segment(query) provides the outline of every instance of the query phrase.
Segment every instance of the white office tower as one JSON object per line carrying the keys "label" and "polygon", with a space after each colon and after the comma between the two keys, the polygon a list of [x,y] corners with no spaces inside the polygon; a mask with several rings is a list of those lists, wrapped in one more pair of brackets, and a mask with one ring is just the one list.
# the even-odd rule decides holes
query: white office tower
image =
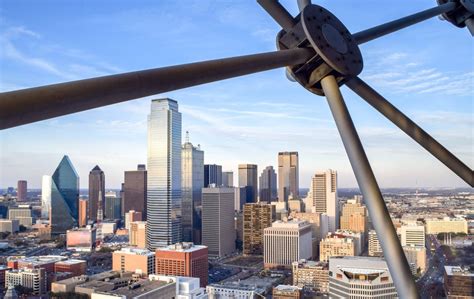
{"label": "white office tower", "polygon": [[174,100],[166,98],[162,99],[152,100],[151,107],[151,111],[148,117],[148,152],[147,197],[147,247],[151,250],[173,244],[181,241],[181,132],[181,113],[178,112],[178,103]]}
{"label": "white office tower", "polygon": [[306,221],[296,220],[292,220],[290,221],[276,221],[272,223],[272,226],[264,229],[264,241],[263,245],[264,253],[264,266],[266,269],[283,267],[290,268],[293,262],[303,259],[310,259],[312,256],[312,225]]}
{"label": "white office tower", "polygon": [[51,188],[52,184],[52,180],[51,176],[47,175],[43,175],[42,180],[42,187],[41,200],[42,204],[41,209],[41,218],[45,219],[49,219],[49,213],[51,205],[51,195],[52,191]]}
{"label": "white office tower", "polygon": [[329,298],[392,298],[397,297],[397,293],[387,265],[385,260],[376,257],[346,256],[344,257],[331,257],[329,260]]}
{"label": "white office tower", "polygon": [[424,247],[425,245],[425,227],[422,225],[418,225],[415,223],[410,223],[406,225],[403,225],[399,228],[397,229],[400,236],[402,246],[412,246],[410,245]]}
{"label": "white office tower", "polygon": [[327,214],[328,218],[328,232],[335,232],[338,227],[339,229],[339,208],[337,192],[337,172],[329,169],[329,170],[318,172],[312,177],[311,186],[306,199],[305,198],[306,211],[313,210],[314,212]]}

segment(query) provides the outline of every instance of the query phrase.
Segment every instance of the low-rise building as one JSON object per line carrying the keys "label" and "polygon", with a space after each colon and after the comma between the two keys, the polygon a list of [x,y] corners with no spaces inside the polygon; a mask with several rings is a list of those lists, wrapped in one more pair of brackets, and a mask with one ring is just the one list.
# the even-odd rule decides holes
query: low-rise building
{"label": "low-rise building", "polygon": [[221,285],[213,284],[206,286],[206,291],[209,299],[232,298],[246,298],[253,299],[258,297],[256,296],[263,297],[259,294],[263,294],[264,290],[254,287],[244,286],[234,283],[227,283]]}
{"label": "low-rise building", "polygon": [[444,266],[444,287],[446,295],[448,299],[461,299],[474,298],[474,272],[468,270],[459,266]]}
{"label": "low-rise building", "polygon": [[72,250],[86,252],[91,252],[95,248],[96,242],[96,228],[89,226],[84,227],[86,228],[80,228],[69,230],[68,229],[66,234],[67,244],[67,249]]}
{"label": "low-rise building", "polygon": [[37,269],[32,269],[25,268],[21,269],[15,269],[9,270],[5,272],[5,286],[21,286],[32,290],[31,294],[36,295],[41,295],[45,293],[47,289],[47,284],[46,273],[43,268]]}
{"label": "low-rise building", "polygon": [[19,230],[19,226],[20,224],[19,220],[14,220],[0,219],[0,232],[2,232],[17,233]]}
{"label": "low-rise building", "polygon": [[145,249],[131,248],[121,248],[123,249],[113,252],[112,259],[112,269],[115,271],[125,271],[134,272],[143,276],[155,273],[155,253]]}
{"label": "low-rise building", "polygon": [[279,285],[273,288],[273,299],[297,299],[302,298],[302,289],[296,286],[286,285]]}
{"label": "low-rise building", "polygon": [[324,262],[309,261],[305,260],[300,261],[294,262],[292,264],[292,269],[293,285],[302,288],[308,288],[314,291],[322,293],[328,293],[329,277],[329,272],[328,263]]}
{"label": "low-rise building", "polygon": [[460,218],[453,218],[445,217],[442,219],[425,219],[426,234],[450,233],[468,233],[468,223],[466,219]]}
{"label": "low-rise building", "polygon": [[57,272],[67,272],[72,273],[73,276],[78,276],[86,274],[87,266],[87,262],[84,260],[72,259],[68,259],[70,260],[59,261],[54,264],[54,271]]}
{"label": "low-rise building", "polygon": [[329,258],[333,256],[356,256],[356,245],[355,241],[352,237],[348,237],[344,235],[335,233],[328,233],[327,237],[320,241],[320,261],[325,261],[325,262],[329,261]]}

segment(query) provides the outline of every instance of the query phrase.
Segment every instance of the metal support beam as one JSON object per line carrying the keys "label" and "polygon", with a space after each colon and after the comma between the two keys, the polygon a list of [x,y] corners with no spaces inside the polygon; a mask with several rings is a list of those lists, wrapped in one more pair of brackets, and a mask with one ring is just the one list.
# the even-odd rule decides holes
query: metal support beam
{"label": "metal support beam", "polygon": [[298,7],[300,12],[304,10],[303,9],[308,5],[311,5],[311,0],[299,0],[297,1]]}
{"label": "metal support beam", "polygon": [[386,260],[399,297],[403,299],[413,299],[419,297],[416,288],[411,272],[402,248],[376,180],[362,145],[334,76],[330,75],[321,80],[321,84],[323,89],[351,164],[359,186],[363,195]]}
{"label": "metal support beam", "polygon": [[474,174],[472,170],[426,132],[394,106],[381,95],[361,79],[357,77],[346,82],[347,86],[402,130],[435,157],[449,168],[457,175],[472,187],[474,187]]}
{"label": "metal support beam", "polygon": [[10,92],[0,93],[0,129],[4,129],[25,124],[86,110],[174,90],[259,72],[286,66],[301,64],[305,62],[314,55],[314,50],[298,48],[297,49],[285,50],[207,61],[153,69],[88,79],[32,88]]}
{"label": "metal support beam", "polygon": [[276,0],[256,0],[272,18],[287,32],[292,29],[295,24],[295,20],[283,6]]}
{"label": "metal support beam", "polygon": [[415,24],[433,17],[441,14],[446,13],[456,8],[457,4],[454,2],[449,2],[433,8],[425,10],[421,12],[408,16],[371,28],[357,33],[353,34],[353,37],[359,45],[372,40],[394,32]]}

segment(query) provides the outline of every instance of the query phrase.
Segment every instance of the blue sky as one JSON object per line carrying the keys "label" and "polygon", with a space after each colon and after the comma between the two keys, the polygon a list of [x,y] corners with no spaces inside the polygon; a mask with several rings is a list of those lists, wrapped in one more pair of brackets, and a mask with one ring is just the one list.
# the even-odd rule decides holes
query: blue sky
{"label": "blue sky", "polygon": [[[129,71],[275,50],[275,36],[280,28],[254,1],[190,1],[37,1],[7,0],[0,3],[0,89],[5,91]],[[268,165],[277,165],[277,151],[298,151],[300,155],[300,186],[307,187],[314,171],[330,168],[339,172],[339,187],[355,187],[356,183],[325,99],[311,94],[297,84],[287,80],[282,69],[265,72],[167,93],[155,97],[170,97],[178,101],[183,115],[183,131],[190,130],[190,140],[205,150],[205,163],[222,164],[224,169],[237,171],[237,163],[255,163],[262,169]],[[374,87],[472,168],[474,164],[473,120],[474,70],[474,43],[467,30],[433,18],[420,24],[361,46],[365,66],[361,77]],[[135,169],[137,163],[146,163],[146,116],[149,111],[150,97],[10,129],[0,132],[0,187],[15,185],[18,179],[28,179],[30,187],[39,187],[42,174],[52,174],[64,153],[69,155],[81,178],[81,188],[87,188],[87,172],[98,163],[105,172],[107,188],[118,188],[123,179],[123,170]],[[344,86],[343,93],[380,185],[384,187],[444,187],[467,186],[449,170]],[[436,5],[434,0],[370,1],[335,0],[317,2],[337,15],[353,33]],[[294,16],[297,12],[296,0],[282,1]]]}

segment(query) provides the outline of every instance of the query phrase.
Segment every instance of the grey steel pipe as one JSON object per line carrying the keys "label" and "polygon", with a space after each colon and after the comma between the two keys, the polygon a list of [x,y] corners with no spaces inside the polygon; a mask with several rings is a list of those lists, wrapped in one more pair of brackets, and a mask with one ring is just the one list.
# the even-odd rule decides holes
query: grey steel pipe
{"label": "grey steel pipe", "polygon": [[126,101],[169,91],[268,70],[276,68],[304,63],[314,55],[314,50],[299,48],[242,56],[146,70],[69,82],[8,92],[0,93],[0,129],[4,129],[68,114]]}
{"label": "grey steel pipe", "polygon": [[472,187],[474,187],[474,173],[470,168],[444,147],[425,131],[409,118],[400,111],[381,95],[361,79],[357,77],[346,82],[347,86],[358,95],[403,131],[435,157],[444,164],[462,179]]}
{"label": "grey steel pipe", "polygon": [[403,299],[411,299],[419,297],[409,266],[393,225],[387,208],[368,160],[343,98],[334,75],[330,75],[321,80],[321,84],[348,156],[359,186],[364,197],[375,229],[378,237],[393,280],[399,297]]}
{"label": "grey steel pipe", "polygon": [[412,25],[428,19],[441,14],[446,13],[456,8],[457,4],[454,2],[449,2],[433,8],[425,10],[421,12],[392,21],[369,29],[353,34],[353,37],[359,45],[372,40],[391,33],[402,29]]}
{"label": "grey steel pipe", "polygon": [[295,21],[293,17],[289,13],[277,0],[257,0],[258,3],[284,30],[288,32],[295,25]]}
{"label": "grey steel pipe", "polygon": [[473,35],[474,37],[474,16],[471,17],[466,20],[465,19],[465,24],[469,31],[472,37]]}
{"label": "grey steel pipe", "polygon": [[311,4],[311,0],[298,0],[297,2],[300,13],[306,6]]}

